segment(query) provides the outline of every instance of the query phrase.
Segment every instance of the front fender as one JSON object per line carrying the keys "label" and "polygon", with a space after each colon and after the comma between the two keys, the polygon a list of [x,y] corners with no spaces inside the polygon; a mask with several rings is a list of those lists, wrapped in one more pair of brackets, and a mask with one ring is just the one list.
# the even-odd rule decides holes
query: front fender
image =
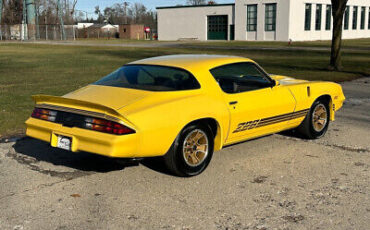
{"label": "front fender", "polygon": [[302,84],[292,85],[288,86],[294,96],[296,100],[296,111],[305,109],[310,108],[315,101],[320,97],[325,96],[330,96],[330,102],[329,104],[331,112],[330,119],[334,121],[335,112],[341,108],[345,99],[342,88],[339,84],[331,82],[307,82]]}

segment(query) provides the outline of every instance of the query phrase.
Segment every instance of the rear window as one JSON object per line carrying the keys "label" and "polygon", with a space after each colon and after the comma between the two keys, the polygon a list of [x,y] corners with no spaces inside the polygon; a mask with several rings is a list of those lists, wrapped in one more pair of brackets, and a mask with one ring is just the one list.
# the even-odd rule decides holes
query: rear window
{"label": "rear window", "polygon": [[116,87],[129,88],[152,91],[177,91],[184,90],[199,89],[200,85],[193,75],[186,71],[178,68],[168,67],[163,66],[145,65],[125,65],[117,70],[98,81],[93,84],[100,85]]}

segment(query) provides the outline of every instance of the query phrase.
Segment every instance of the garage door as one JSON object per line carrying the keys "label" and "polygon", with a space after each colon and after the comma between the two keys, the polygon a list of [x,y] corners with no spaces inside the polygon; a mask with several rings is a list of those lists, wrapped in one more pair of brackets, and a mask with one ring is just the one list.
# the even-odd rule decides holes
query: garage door
{"label": "garage door", "polygon": [[218,15],[216,16],[208,16],[208,40],[227,40],[228,36],[228,16],[226,15]]}

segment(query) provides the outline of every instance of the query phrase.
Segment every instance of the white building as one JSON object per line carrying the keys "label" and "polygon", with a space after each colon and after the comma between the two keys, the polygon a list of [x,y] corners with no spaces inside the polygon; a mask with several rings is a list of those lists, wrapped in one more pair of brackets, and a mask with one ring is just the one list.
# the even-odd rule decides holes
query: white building
{"label": "white building", "polygon": [[[287,41],[291,39],[294,41],[315,40],[330,40],[332,37],[332,31],[333,25],[331,2],[330,0],[235,0],[235,4],[224,4],[200,6],[184,6],[162,7],[157,7],[158,17],[158,36],[159,40],[178,40],[183,39],[206,40],[257,40],[261,41],[266,40]],[[345,39],[370,37],[370,0],[349,0],[348,2],[343,24],[343,38]]]}
{"label": "white building", "polygon": [[77,29],[82,29],[87,28],[95,24],[93,23],[78,23],[77,25]]}
{"label": "white building", "polygon": [[101,29],[105,31],[115,32],[119,32],[118,31],[119,26],[118,25],[106,24],[102,26]]}

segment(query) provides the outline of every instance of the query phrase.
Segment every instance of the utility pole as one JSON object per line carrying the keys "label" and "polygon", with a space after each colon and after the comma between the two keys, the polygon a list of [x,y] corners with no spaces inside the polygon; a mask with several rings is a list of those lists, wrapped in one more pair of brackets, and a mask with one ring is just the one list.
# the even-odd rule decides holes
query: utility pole
{"label": "utility pole", "polygon": [[64,28],[63,15],[63,11],[61,5],[60,0],[57,0],[58,8],[58,13],[60,21],[60,24],[62,36],[61,35],[62,39],[62,40],[66,40],[66,37]]}
{"label": "utility pole", "polygon": [[39,19],[39,7],[40,6],[36,5],[36,1],[35,3],[36,13],[35,17],[36,15],[36,36],[37,40],[40,40],[40,34]]}
{"label": "utility pole", "polygon": [[2,18],[2,14],[3,2],[4,1],[0,0],[0,40],[2,40],[2,30],[1,26]]}
{"label": "utility pole", "polygon": [[27,15],[26,4],[26,0],[23,0],[23,16],[22,20],[23,28],[23,40],[28,40],[27,27]]}
{"label": "utility pole", "polygon": [[36,15],[35,4],[34,0],[26,0],[27,20],[29,35],[31,39],[36,40]]}
{"label": "utility pole", "polygon": [[45,28],[45,39],[48,40],[48,25],[47,22],[48,24],[47,20],[47,16],[49,15],[45,14],[44,18]]}
{"label": "utility pole", "polygon": [[[48,12],[48,7],[46,4],[46,0],[44,0],[43,4],[44,8],[44,13],[43,11],[44,16],[45,32],[45,39],[48,40],[48,24],[46,23],[48,23],[47,19],[49,10]],[[45,7],[46,7],[47,7],[46,10]]]}

